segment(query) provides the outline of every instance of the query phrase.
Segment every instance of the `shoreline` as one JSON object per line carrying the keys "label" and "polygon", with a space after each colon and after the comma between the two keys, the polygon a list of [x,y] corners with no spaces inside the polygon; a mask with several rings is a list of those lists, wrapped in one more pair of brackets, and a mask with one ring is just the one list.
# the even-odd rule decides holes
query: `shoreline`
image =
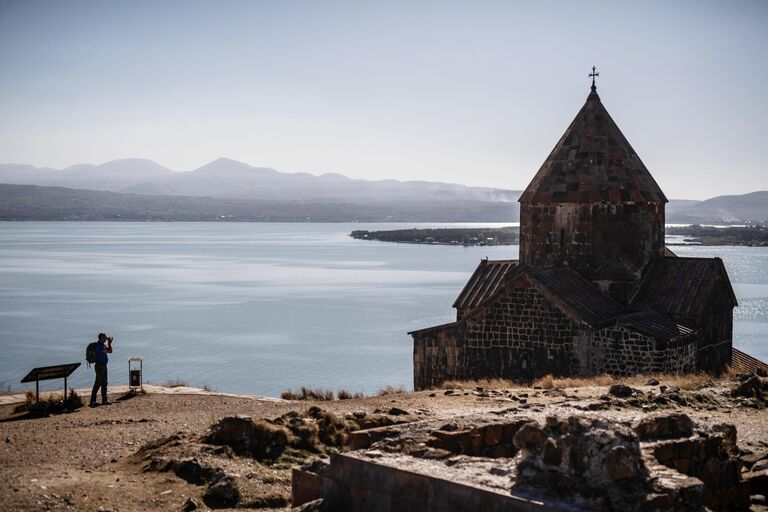
{"label": "shoreline", "polygon": [[[165,386],[149,384],[143,386],[143,394],[180,395],[215,396],[238,398],[263,401],[286,402],[284,399],[259,395],[243,394],[217,391],[187,386]],[[26,402],[27,392],[19,392],[11,391],[11,392],[0,395],[0,406],[20,404]],[[118,394],[123,395],[128,394],[130,390],[128,385],[109,386],[109,395]],[[40,399],[43,400],[55,396],[60,396],[63,390],[40,391]],[[88,398],[91,392],[91,388],[69,388],[74,391],[82,398]]]}

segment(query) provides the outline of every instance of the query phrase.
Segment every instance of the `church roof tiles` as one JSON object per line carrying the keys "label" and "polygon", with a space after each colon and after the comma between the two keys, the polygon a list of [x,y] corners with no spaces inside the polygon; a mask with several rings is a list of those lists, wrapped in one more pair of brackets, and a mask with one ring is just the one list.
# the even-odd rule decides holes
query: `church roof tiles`
{"label": "church roof tiles", "polygon": [[475,309],[490,301],[503,290],[505,285],[513,282],[519,276],[524,275],[529,277],[538,289],[574,317],[591,325],[600,325],[625,312],[622,306],[600,292],[594,284],[569,267],[562,267],[539,270],[519,264],[517,260],[482,260],[454,304],[456,309]]}
{"label": "church roof tiles", "polygon": [[520,203],[549,203],[556,202],[579,203],[612,202],[647,202],[666,203],[667,199],[658,185],[602,104],[597,92],[593,89],[585,103],[519,199]]}
{"label": "church roof tiles", "polygon": [[489,297],[493,295],[501,286],[507,273],[516,267],[519,261],[515,260],[490,260],[486,259],[482,260],[453,304],[454,308],[461,309],[474,308],[483,302]]}
{"label": "church roof tiles", "polygon": [[597,326],[610,321],[625,311],[622,306],[598,290],[596,286],[569,267],[558,267],[542,270],[530,270],[526,272],[538,286],[537,287],[562,308],[576,318],[592,326]]}
{"label": "church roof tiles", "polygon": [[690,328],[671,319],[655,311],[645,310],[646,311],[634,312],[618,318],[619,322],[632,328],[640,332],[658,339],[669,339],[692,334],[694,331]]}
{"label": "church roof tiles", "polygon": [[631,307],[635,309],[651,309],[675,318],[699,319],[705,312],[719,286],[724,287],[724,291],[732,306],[737,306],[737,301],[721,259],[716,258],[665,257],[654,260],[647,269],[638,291],[632,299]]}

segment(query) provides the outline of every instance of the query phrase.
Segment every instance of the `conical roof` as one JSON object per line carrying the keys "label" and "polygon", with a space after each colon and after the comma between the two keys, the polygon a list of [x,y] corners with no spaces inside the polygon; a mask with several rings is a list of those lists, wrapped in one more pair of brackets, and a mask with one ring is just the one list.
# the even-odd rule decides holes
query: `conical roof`
{"label": "conical roof", "polygon": [[593,86],[586,102],[519,199],[520,203],[546,203],[645,202],[667,203],[665,195],[606,110]]}

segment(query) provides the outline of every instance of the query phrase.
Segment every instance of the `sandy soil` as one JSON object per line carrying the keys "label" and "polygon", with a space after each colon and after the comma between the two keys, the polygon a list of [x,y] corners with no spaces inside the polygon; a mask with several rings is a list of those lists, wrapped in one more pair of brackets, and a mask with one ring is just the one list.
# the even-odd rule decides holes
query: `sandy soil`
{"label": "sandy soil", "polygon": [[[512,388],[490,393],[469,388],[446,394],[442,390],[399,394],[370,398],[328,402],[286,401],[210,393],[202,394],[187,390],[190,394],[155,392],[118,402],[115,394],[111,405],[41,418],[32,418],[13,413],[14,405],[0,405],[0,510],[180,510],[188,496],[199,501],[205,487],[190,484],[168,472],[146,472],[136,461],[136,452],[145,443],[178,433],[185,439],[195,439],[222,416],[245,414],[257,418],[274,418],[290,411],[302,411],[314,404],[342,415],[355,412],[386,411],[395,406],[411,413],[397,418],[414,420],[474,412],[513,408],[528,416],[584,414],[608,416],[629,420],[648,414],[648,408],[612,405],[604,410],[589,410],[590,404],[599,404],[606,386],[562,390],[539,390]],[[743,402],[729,398],[727,383],[696,392],[717,401],[681,406],[674,404],[664,407],[666,411],[682,410],[698,422],[707,424],[728,423],[737,425],[740,447],[757,451],[768,448],[768,411],[744,406]],[[286,508],[285,501],[290,496],[290,472],[288,467],[266,467],[252,459],[236,457],[226,460],[227,470],[248,482],[245,504],[251,508]],[[646,393],[659,387],[639,386]]]}

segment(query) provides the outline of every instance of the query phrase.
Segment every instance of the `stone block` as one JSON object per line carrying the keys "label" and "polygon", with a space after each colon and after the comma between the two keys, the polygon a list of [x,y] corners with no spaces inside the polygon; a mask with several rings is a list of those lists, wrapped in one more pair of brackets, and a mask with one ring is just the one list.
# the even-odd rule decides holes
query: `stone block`
{"label": "stone block", "polygon": [[687,439],[676,443],[676,455],[678,459],[690,459],[693,455],[696,444],[693,440]]}
{"label": "stone block", "polygon": [[306,503],[323,497],[323,480],[321,475],[307,471],[294,467],[292,470],[292,506],[296,507]]}
{"label": "stone block", "polygon": [[750,472],[743,475],[744,481],[748,482],[750,494],[768,495],[768,470],[760,470],[762,471]]}

